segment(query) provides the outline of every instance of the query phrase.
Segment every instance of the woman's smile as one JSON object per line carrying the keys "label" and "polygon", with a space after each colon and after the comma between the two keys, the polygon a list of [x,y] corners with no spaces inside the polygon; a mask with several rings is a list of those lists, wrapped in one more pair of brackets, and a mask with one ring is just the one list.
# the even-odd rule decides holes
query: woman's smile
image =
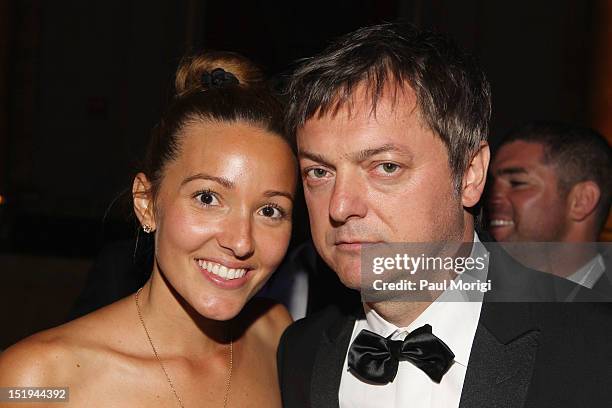
{"label": "woman's smile", "polygon": [[222,263],[212,261],[205,259],[195,259],[195,263],[204,277],[218,287],[224,289],[235,289],[242,288],[248,281],[250,276],[249,272],[254,269],[248,266],[242,267],[231,267],[232,263]]}

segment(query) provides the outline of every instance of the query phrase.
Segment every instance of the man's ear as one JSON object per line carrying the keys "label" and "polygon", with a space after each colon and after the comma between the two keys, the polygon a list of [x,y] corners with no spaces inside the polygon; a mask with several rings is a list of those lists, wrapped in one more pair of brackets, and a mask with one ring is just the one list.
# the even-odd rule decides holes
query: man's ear
{"label": "man's ear", "polygon": [[582,221],[595,211],[601,196],[601,191],[598,185],[594,181],[587,180],[576,184],[572,187],[568,195],[567,203],[568,205],[568,216],[574,221]]}
{"label": "man's ear", "polygon": [[151,191],[151,184],[144,173],[138,173],[134,179],[132,191],[134,210],[137,217],[141,225],[150,227],[152,231],[156,229],[154,213],[154,208],[153,199]]}
{"label": "man's ear", "polygon": [[490,151],[488,143],[485,141],[481,141],[478,151],[473,156],[464,174],[462,182],[462,188],[461,192],[462,204],[465,208],[470,208],[475,206],[481,198],[485,185],[490,158]]}

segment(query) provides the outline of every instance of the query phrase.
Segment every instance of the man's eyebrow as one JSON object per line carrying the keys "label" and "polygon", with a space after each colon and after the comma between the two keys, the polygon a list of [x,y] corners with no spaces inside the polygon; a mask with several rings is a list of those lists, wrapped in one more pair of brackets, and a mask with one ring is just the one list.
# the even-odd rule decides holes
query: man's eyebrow
{"label": "man's eyebrow", "polygon": [[496,175],[500,176],[505,175],[528,174],[526,173],[528,173],[526,169],[522,167],[508,167],[504,168],[501,168],[496,171]]}
{"label": "man's eyebrow", "polygon": [[221,185],[227,189],[234,189],[234,183],[226,178],[221,177],[213,176],[203,173],[199,173],[194,175],[193,175],[186,178],[182,181],[181,186],[182,186],[192,181],[197,180],[207,180],[215,182]]}
{"label": "man's eyebrow", "polygon": [[269,190],[264,193],[264,196],[270,198],[276,196],[282,196],[288,198],[293,204],[294,200],[293,195],[288,192],[282,191],[273,190]]}
{"label": "man's eyebrow", "polygon": [[397,145],[393,144],[386,144],[379,147],[366,149],[362,150],[351,155],[353,161],[358,162],[362,162],[378,154],[388,152],[397,152],[412,158],[412,154],[406,150]]}
{"label": "man's eyebrow", "polygon": [[307,151],[300,151],[298,154],[298,159],[305,158],[324,165],[330,168],[335,169],[335,166],[332,165],[330,161],[320,154]]}
{"label": "man's eyebrow", "polygon": [[[349,154],[349,158],[353,161],[358,163],[366,160],[371,157],[381,153],[390,152],[396,152],[409,157],[407,158],[412,159],[412,154],[407,150],[395,144],[386,144],[379,147],[366,149],[353,153]],[[330,162],[330,161],[320,154],[307,151],[303,151],[299,152],[299,158],[306,158],[324,165],[333,169],[334,167]]]}

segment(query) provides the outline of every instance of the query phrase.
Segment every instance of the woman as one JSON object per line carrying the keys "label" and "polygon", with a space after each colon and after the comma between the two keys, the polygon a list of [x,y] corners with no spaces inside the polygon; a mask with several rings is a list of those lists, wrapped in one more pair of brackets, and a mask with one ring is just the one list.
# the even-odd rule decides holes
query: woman
{"label": "woman", "polygon": [[135,294],[68,324],[35,335],[13,346],[0,356],[0,387],[69,387],[69,407],[212,407],[281,406],[276,376],[275,353],[280,335],[291,319],[284,307],[250,300],[263,285],[280,262],[287,248],[291,232],[291,214],[297,175],[295,159],[289,142],[283,137],[280,106],[262,84],[260,72],[247,60],[235,54],[217,52],[194,56],[183,61],[176,74],[176,97],[157,128],[149,147],[145,169],[135,177],[132,190],[135,213],[144,231],[155,235],[155,257],[151,279]]}

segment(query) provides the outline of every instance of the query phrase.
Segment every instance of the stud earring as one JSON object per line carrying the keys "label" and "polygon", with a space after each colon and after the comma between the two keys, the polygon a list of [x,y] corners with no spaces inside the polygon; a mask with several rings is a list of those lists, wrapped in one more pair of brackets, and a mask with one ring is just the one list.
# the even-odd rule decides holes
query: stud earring
{"label": "stud earring", "polygon": [[148,234],[152,232],[153,231],[152,227],[147,224],[144,224],[142,227],[144,232]]}

